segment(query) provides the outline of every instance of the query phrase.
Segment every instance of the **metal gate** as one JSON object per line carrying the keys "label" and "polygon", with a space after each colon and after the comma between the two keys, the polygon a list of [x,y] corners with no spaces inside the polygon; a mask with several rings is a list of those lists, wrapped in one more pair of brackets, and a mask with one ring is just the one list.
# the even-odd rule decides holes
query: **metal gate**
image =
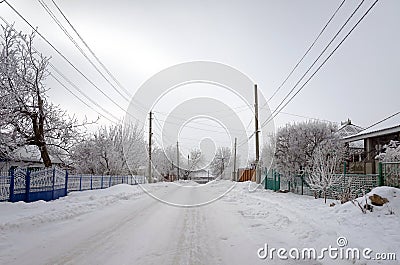
{"label": "metal gate", "polygon": [[379,164],[380,169],[379,167],[380,174],[382,174],[382,185],[400,188],[400,162],[383,162]]}
{"label": "metal gate", "polygon": [[263,179],[265,189],[268,189],[276,191],[280,190],[280,174],[274,170],[273,169],[267,170],[269,169],[264,169],[264,175],[263,173],[264,181]]}

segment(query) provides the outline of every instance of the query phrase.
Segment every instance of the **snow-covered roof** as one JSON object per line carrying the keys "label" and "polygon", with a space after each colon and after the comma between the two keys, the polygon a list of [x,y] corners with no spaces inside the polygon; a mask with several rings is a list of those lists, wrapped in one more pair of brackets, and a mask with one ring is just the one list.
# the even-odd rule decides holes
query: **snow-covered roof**
{"label": "snow-covered roof", "polygon": [[355,125],[350,122],[343,124],[337,131],[336,133],[342,138],[349,136],[354,135],[362,131],[363,129],[362,127]]}
{"label": "snow-covered roof", "polygon": [[[38,147],[35,145],[27,145],[17,148],[12,154],[12,160],[16,161],[35,162],[42,163],[43,161],[41,157],[40,151]],[[62,163],[62,161],[56,157],[54,157],[50,155],[50,158],[52,162],[57,164]]]}
{"label": "snow-covered roof", "polygon": [[400,111],[392,116],[380,122],[379,122],[372,126],[354,135],[344,137],[345,141],[350,142],[351,142],[367,138],[373,137],[390,134],[398,132],[400,132]]}
{"label": "snow-covered roof", "polygon": [[[346,137],[354,135],[362,131],[363,129],[362,127],[352,124],[350,120],[348,120],[348,121],[341,125],[341,126],[336,132],[337,135],[342,139],[346,138]],[[363,149],[364,147],[364,142],[363,140],[359,140],[359,141],[350,142],[349,145],[350,148],[357,149]]]}

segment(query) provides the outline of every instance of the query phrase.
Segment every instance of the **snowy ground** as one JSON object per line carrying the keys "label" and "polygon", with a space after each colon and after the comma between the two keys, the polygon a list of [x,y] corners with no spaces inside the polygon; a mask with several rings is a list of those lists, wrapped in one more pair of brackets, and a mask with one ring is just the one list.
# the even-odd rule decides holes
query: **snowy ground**
{"label": "snowy ground", "polygon": [[[353,261],[329,259],[328,255],[322,260],[297,260],[291,259],[281,260],[275,255],[272,261],[269,256],[264,260],[259,258],[257,252],[267,244],[269,248],[283,248],[290,249],[315,248],[319,250],[330,246],[337,247],[337,237],[345,237],[348,242],[347,248],[372,248],[372,256],[377,252],[397,254],[397,261],[356,260],[354,264],[400,264],[400,189],[379,187],[372,192],[388,198],[390,207],[395,214],[390,215],[388,206],[375,207],[373,212],[363,213],[351,203],[330,207],[321,200],[289,193],[285,194],[259,189],[254,192],[248,192],[248,183],[239,183],[227,194],[217,201],[200,207],[186,208],[171,206],[161,202],[144,193],[139,186],[118,185],[104,190],[77,192],[72,193],[68,196],[52,202],[18,203],[0,203],[0,264],[266,264],[353,264]],[[232,186],[232,181],[216,181],[208,185],[196,187],[187,187],[192,183],[161,183],[146,185],[147,189],[161,199],[177,204],[193,205],[218,196]]]}

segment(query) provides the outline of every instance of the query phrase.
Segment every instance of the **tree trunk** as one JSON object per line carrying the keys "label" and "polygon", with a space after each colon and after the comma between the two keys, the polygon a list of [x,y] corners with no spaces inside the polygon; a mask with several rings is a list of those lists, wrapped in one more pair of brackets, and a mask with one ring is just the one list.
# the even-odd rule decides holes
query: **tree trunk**
{"label": "tree trunk", "polygon": [[52,163],[48,152],[47,147],[48,146],[44,145],[40,147],[39,148],[41,155],[41,157],[46,168],[47,167],[51,167],[52,165]]}

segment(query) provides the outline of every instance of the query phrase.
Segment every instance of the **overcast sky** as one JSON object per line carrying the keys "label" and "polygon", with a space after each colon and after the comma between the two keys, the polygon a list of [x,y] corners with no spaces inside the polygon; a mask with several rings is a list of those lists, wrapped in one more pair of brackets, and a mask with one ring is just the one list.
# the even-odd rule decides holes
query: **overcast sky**
{"label": "overcast sky", "polygon": [[[269,98],[305,52],[342,0],[241,1],[101,1],[55,0],[62,10],[96,54],[118,79],[132,94],[151,76],[168,67],[180,63],[199,60],[220,62],[234,67],[254,80],[265,98]],[[280,126],[288,122],[305,120],[292,114],[337,122],[350,118],[355,124],[365,127],[399,110],[400,29],[400,0],[381,0],[315,77],[275,119],[275,125]],[[93,69],[47,14],[38,1],[26,0],[8,0],[11,4],[77,66],[125,110],[129,104],[117,94]],[[269,103],[271,110],[276,107],[360,2],[355,0],[347,0],[340,11],[292,77],[280,91]],[[124,116],[124,112],[108,100],[82,78],[45,43],[37,36],[36,45],[39,50],[52,58],[51,62],[98,103],[119,118]],[[51,100],[72,113],[92,119],[98,115],[75,98],[49,76],[47,83],[51,89],[49,93]],[[16,29],[28,31],[28,26],[4,3],[0,3],[0,15],[10,22],[15,22]],[[373,1],[367,0],[350,23],[351,27]],[[244,105],[230,98],[225,99],[225,103],[239,109]],[[62,22],[67,25],[50,0],[44,0]],[[242,111],[244,123],[250,122],[252,115],[251,111]],[[168,99],[174,101],[174,96],[164,98],[166,106]],[[108,120],[102,119],[100,123],[107,124]],[[348,32],[349,26],[343,32]],[[158,111],[163,111],[162,105]]]}

